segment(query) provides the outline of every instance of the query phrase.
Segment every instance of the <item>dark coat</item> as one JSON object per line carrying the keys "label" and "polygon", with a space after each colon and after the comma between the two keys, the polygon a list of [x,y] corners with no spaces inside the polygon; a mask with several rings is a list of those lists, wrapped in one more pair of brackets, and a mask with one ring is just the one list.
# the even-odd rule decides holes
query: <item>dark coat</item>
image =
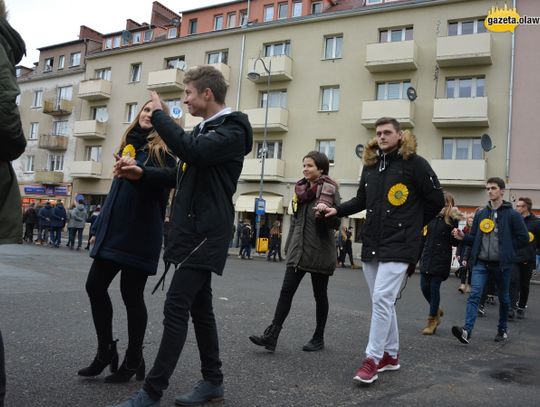
{"label": "dark coat", "polygon": [[39,210],[38,214],[39,226],[42,228],[46,228],[50,227],[51,223],[51,219],[53,215],[53,209],[51,205],[47,202],[44,207]]}
{"label": "dark coat", "polygon": [[[163,237],[163,224],[166,206],[169,193],[169,188],[147,182],[134,182],[124,179],[115,178],[100,213],[93,224],[91,230],[96,237],[96,241],[89,256],[115,262],[150,275],[156,274]],[[148,168],[155,168],[159,165],[151,159],[147,161],[149,153],[145,148],[137,150],[135,159],[139,164],[145,163]],[[174,168],[176,163],[174,158],[168,154],[165,161],[168,168]]]}
{"label": "dark coat", "polygon": [[250,225],[244,225],[241,230],[240,235],[240,240],[242,245],[247,245],[251,243],[252,237],[252,230]]}
{"label": "dark coat", "polygon": [[52,227],[58,227],[62,228],[65,226],[67,218],[67,214],[65,209],[63,205],[61,204],[57,204],[52,210],[52,215],[50,225]]}
{"label": "dark coat", "polygon": [[37,222],[37,213],[35,208],[33,207],[29,207],[25,212],[23,216],[23,222],[26,224],[36,224]]}
{"label": "dark coat", "polygon": [[[366,209],[366,219],[362,231],[362,261],[367,262],[375,259],[382,262],[401,262],[415,265],[419,257],[422,235],[422,228],[434,218],[444,205],[444,196],[437,177],[427,161],[416,154],[416,141],[412,135],[406,133],[398,150],[388,154],[381,153],[378,148],[376,139],[371,140],[366,147],[363,158],[364,167],[356,197],[338,206],[338,216],[346,216]],[[401,188],[403,184],[407,189],[405,198],[395,201],[391,189]],[[391,195],[393,203],[389,200]]]}
{"label": "dark coat", "polygon": [[518,250],[517,254],[517,258],[518,262],[532,264],[534,268],[536,260],[536,253],[540,248],[540,219],[531,213],[530,215],[524,218],[524,221],[529,233],[529,244],[525,247]]}
{"label": "dark coat", "polygon": [[236,190],[236,185],[242,170],[244,158],[252,149],[252,130],[246,115],[240,112],[220,116],[206,124],[203,130],[197,125],[192,132],[186,132],[161,110],[155,110],[152,116],[152,123],[171,151],[182,160],[177,179],[176,172],[144,167],[143,180],[177,187],[171,214],[171,231],[163,259],[169,263],[178,264],[203,241],[207,239],[200,250],[195,251],[185,263],[185,267],[211,271],[221,275],[226,261],[234,217],[234,209],[232,197]]}

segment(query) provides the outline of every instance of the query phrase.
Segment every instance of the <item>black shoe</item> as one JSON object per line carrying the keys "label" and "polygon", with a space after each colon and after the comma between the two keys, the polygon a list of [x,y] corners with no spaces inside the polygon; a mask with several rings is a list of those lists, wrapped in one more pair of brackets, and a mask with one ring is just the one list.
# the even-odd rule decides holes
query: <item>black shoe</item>
{"label": "black shoe", "polygon": [[525,317],[524,318],[525,313],[525,309],[523,308],[517,308],[516,313],[517,319],[524,319]]}
{"label": "black shoe", "polygon": [[470,335],[469,335],[468,331],[461,327],[457,326],[453,326],[452,329],[452,333],[460,342],[465,344],[469,344]]}
{"label": "black shoe", "polygon": [[477,313],[478,311],[478,316],[480,317],[484,317],[486,314],[485,309],[483,305],[479,305],[478,309]]}
{"label": "black shoe", "polygon": [[316,338],[312,338],[307,344],[303,346],[302,350],[308,352],[318,351],[324,349],[324,340],[322,339]]}
{"label": "black shoe", "polygon": [[117,340],[109,344],[107,351],[101,352],[98,349],[98,352],[92,363],[87,367],[79,370],[77,374],[84,377],[91,377],[96,376],[102,373],[105,368],[110,365],[110,371],[113,373],[118,370],[118,355],[116,347]]}
{"label": "black shoe", "polygon": [[175,404],[179,406],[194,406],[221,401],[224,399],[224,388],[223,383],[217,384],[204,380],[200,380],[193,390],[185,394],[175,397]]}
{"label": "black shoe", "polygon": [[145,378],[145,363],[144,359],[141,354],[137,364],[136,362],[133,367],[128,367],[127,354],[117,371],[110,375],[105,377],[104,381],[107,383],[121,383],[128,382],[136,374],[136,380],[140,381]]}
{"label": "black shoe", "polygon": [[279,334],[281,330],[279,326],[272,324],[266,328],[262,336],[257,336],[253,335],[248,338],[256,345],[266,347],[264,348],[273,352],[274,352],[276,347]]}
{"label": "black shoe", "polygon": [[506,331],[498,331],[498,332],[494,339],[495,342],[504,342],[508,340],[508,336]]}
{"label": "black shoe", "polygon": [[513,308],[509,311],[508,316],[508,320],[510,321],[514,321],[516,318],[516,313],[514,309]]}

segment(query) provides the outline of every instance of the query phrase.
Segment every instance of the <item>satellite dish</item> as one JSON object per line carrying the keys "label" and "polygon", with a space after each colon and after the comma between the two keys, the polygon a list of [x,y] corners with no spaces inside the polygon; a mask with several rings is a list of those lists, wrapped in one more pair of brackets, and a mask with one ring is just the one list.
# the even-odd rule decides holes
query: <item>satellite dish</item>
{"label": "satellite dish", "polygon": [[109,117],[107,110],[98,110],[98,112],[96,114],[96,121],[100,123],[105,123],[108,121]]}
{"label": "satellite dish", "polygon": [[180,25],[180,19],[178,18],[172,18],[170,22],[173,25],[177,27]]}
{"label": "satellite dish", "polygon": [[497,146],[493,146],[492,141],[489,135],[484,133],[481,137],[481,146],[484,151],[484,152],[488,152],[496,147]]}
{"label": "satellite dish", "polygon": [[362,144],[358,144],[355,148],[355,155],[356,153],[357,157],[362,158],[362,156],[364,149],[364,145]]}
{"label": "satellite dish", "polygon": [[184,60],[183,62],[182,60],[177,63],[177,69],[179,69],[183,71],[185,71],[187,66],[187,65]]}
{"label": "satellite dish", "polygon": [[414,101],[417,97],[417,93],[414,87],[408,87],[406,92],[407,96],[407,97],[410,101]]}
{"label": "satellite dish", "polygon": [[178,119],[182,117],[183,113],[183,111],[181,107],[179,106],[173,106],[170,111],[171,113],[171,117],[175,118],[173,119]]}
{"label": "satellite dish", "polygon": [[131,41],[132,37],[132,33],[130,31],[126,30],[123,30],[121,36],[124,43],[129,43]]}

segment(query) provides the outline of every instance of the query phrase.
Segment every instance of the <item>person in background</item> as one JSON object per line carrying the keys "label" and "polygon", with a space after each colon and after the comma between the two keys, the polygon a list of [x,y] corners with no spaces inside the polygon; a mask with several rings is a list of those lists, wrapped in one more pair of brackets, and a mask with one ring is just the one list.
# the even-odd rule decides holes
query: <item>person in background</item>
{"label": "person in background", "polygon": [[51,224],[51,242],[54,247],[59,248],[61,244],[62,230],[66,224],[67,214],[65,209],[61,200],[57,200],[56,206],[52,209]]}
{"label": "person in background", "polygon": [[34,229],[37,222],[37,214],[34,203],[30,203],[29,207],[28,207],[23,216],[23,221],[25,225],[25,232],[23,240],[26,242],[31,243],[33,242]]}
{"label": "person in background", "polygon": [[98,218],[101,212],[101,206],[97,205],[95,210],[93,211],[91,215],[87,220],[88,223],[90,223],[89,235],[87,245],[84,250],[89,250],[90,248],[91,242],[94,235],[92,226],[94,225]]}
{"label": "person in background", "polygon": [[242,259],[246,259],[251,260],[251,251],[252,233],[250,221],[246,219],[242,228],[241,235],[241,245],[239,257]]}
{"label": "person in background", "polygon": [[68,240],[66,244],[66,247],[72,247],[72,240],[70,239],[74,238],[74,233],[72,232],[73,226],[72,228],[71,216],[71,212],[75,207],[76,209],[76,204],[72,203],[71,207],[66,211],[66,220],[68,235]]}
{"label": "person in background", "polygon": [[82,245],[83,233],[87,217],[87,214],[83,200],[79,200],[77,206],[71,209],[68,227],[70,234],[69,240],[71,244],[69,249],[73,250],[75,243],[75,237],[77,236],[78,243],[77,246],[77,250],[80,250]]}
{"label": "person in background", "polygon": [[347,255],[348,255],[352,270],[353,269],[357,268],[354,262],[353,254],[352,249],[352,234],[353,228],[351,227],[347,228],[346,226],[343,226],[342,237],[342,249],[340,255],[340,261],[341,267],[345,267],[345,259]]}
{"label": "person in background", "polygon": [[[457,290],[462,294],[470,292],[471,284],[471,270],[469,266],[468,260],[470,253],[470,246],[464,244],[462,240],[458,245],[456,252],[457,259],[460,265],[458,272],[458,276],[460,279],[460,284]],[[474,217],[475,216],[469,214],[466,219],[466,224],[463,230],[464,235],[468,235],[471,229]]]}
{"label": "person in background", "polygon": [[52,242],[52,234],[50,234],[51,224],[51,220],[53,213],[53,208],[50,202],[51,201],[47,201],[43,207],[38,211],[38,219],[40,224],[41,232],[39,237],[41,245],[45,245],[50,242],[49,240],[50,238]]}
{"label": "person in background", "polygon": [[276,262],[276,255],[279,259],[279,261],[283,261],[281,254],[281,225],[279,221],[275,221],[270,231],[270,248],[267,255],[267,259],[269,262],[273,256],[273,262]]}

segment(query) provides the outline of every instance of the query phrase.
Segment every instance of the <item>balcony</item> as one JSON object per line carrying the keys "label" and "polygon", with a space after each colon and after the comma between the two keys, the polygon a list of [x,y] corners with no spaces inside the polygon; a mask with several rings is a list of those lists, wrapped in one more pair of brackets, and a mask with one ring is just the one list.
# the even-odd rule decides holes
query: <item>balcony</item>
{"label": "balcony", "polygon": [[439,180],[442,185],[453,186],[484,186],[486,179],[486,170],[487,164],[485,160],[453,160],[433,159],[431,161],[431,165]]}
{"label": "balcony", "polygon": [[[270,107],[268,110],[268,121],[267,126],[268,132],[284,132],[288,131],[288,110],[280,107]],[[265,108],[258,108],[256,109],[252,109],[244,110],[244,113],[248,115],[249,120],[254,132],[259,132],[264,131],[265,119]]]}
{"label": "balcony", "polygon": [[64,173],[59,171],[37,170],[34,174],[34,180],[39,183],[46,184],[58,184],[63,182],[64,178]]}
{"label": "balcony", "polygon": [[152,90],[159,92],[180,92],[184,90],[184,86],[183,82],[184,76],[184,71],[174,68],[176,69],[168,69],[157,71],[149,72],[147,89]]}
{"label": "balcony", "polygon": [[94,161],[73,161],[71,164],[71,176],[75,178],[100,178],[102,171],[102,163]]}
{"label": "balcony", "polygon": [[39,148],[57,151],[64,151],[67,149],[68,141],[68,136],[58,135],[41,134],[39,135],[38,146]]}
{"label": "balcony", "polygon": [[434,99],[434,106],[432,123],[437,127],[489,127],[488,112],[488,97],[478,97],[476,98],[460,98]]}
{"label": "balcony", "polygon": [[107,99],[111,98],[111,92],[112,82],[108,80],[100,79],[91,79],[80,82],[79,86],[79,90],[78,97],[85,100],[89,101],[93,101]]}
{"label": "balcony", "polygon": [[[285,161],[280,159],[272,159],[268,158],[265,160],[264,179],[266,181],[278,181],[283,180],[285,172]],[[240,177],[241,180],[255,181],[260,180],[262,161],[260,158],[250,159],[245,158],[244,161],[243,168]]]}
{"label": "balcony", "polygon": [[414,127],[414,104],[407,99],[400,99],[398,100],[385,100],[365,101],[362,103],[361,122],[362,125],[367,128],[373,128],[376,121],[381,117],[393,117],[398,120],[403,128],[409,128]]}
{"label": "balcony", "polygon": [[[286,55],[279,55],[275,56],[262,58],[268,68],[271,61],[271,74],[270,76],[271,82],[288,81],[292,80],[292,59]],[[256,72],[260,74],[260,78],[254,81],[258,83],[266,83],[268,79],[268,75],[263,66],[262,63],[257,63],[255,67],[253,67],[256,58],[251,58],[248,63],[248,71],[254,70]]]}
{"label": "balcony", "polygon": [[487,65],[492,64],[491,45],[491,33],[480,33],[467,35],[440,37],[437,38],[437,43],[436,60],[439,66],[444,67],[471,65]]}
{"label": "balcony", "polygon": [[62,116],[71,114],[73,106],[72,100],[62,99],[50,99],[44,101],[43,108],[43,113],[48,114],[54,116]]}
{"label": "balcony", "polygon": [[99,122],[96,120],[86,120],[82,121],[76,121],[74,125],[74,136],[82,139],[93,140],[101,140],[105,139],[106,133],[106,123]]}
{"label": "balcony", "polygon": [[371,72],[384,72],[410,70],[417,70],[417,55],[418,53],[416,44],[414,40],[408,40],[410,41],[392,42],[368,44],[366,50],[366,59],[365,68]]}
{"label": "balcony", "polygon": [[214,64],[208,64],[211,66],[215,68],[219,71],[221,72],[224,77],[224,78],[228,85],[229,84],[230,72],[230,67],[227,65],[223,63],[218,63]]}

